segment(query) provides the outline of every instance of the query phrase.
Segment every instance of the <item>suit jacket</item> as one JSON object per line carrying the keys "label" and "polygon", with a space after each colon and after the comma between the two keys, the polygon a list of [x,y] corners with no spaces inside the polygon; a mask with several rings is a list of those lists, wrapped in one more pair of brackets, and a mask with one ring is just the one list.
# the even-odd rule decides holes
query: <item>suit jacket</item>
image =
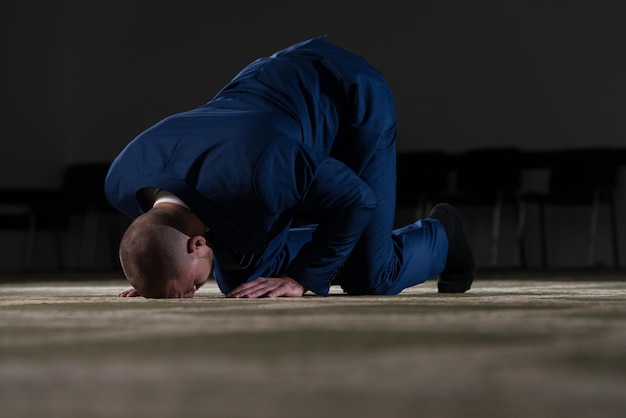
{"label": "suit jacket", "polygon": [[[180,197],[209,228],[216,242],[234,253],[248,255],[253,262],[242,267],[250,270],[252,276],[271,264],[283,250],[294,217],[301,215],[319,225],[311,241],[305,245],[283,272],[317,294],[327,294],[333,277],[346,260],[369,221],[377,202],[373,191],[358,175],[378,145],[379,134],[395,124],[393,108],[388,114],[368,114],[368,103],[380,99],[371,93],[379,91],[382,99],[388,100],[389,92],[380,75],[360,57],[333,45],[321,38],[314,38],[255,61],[245,68],[211,100],[198,108],[168,117],[139,135],[125,147],[111,165],[104,186],[110,204],[133,219],[149,209],[151,203],[142,200],[142,189],[152,187],[164,189]],[[361,94],[361,84],[368,84],[367,94]]]}

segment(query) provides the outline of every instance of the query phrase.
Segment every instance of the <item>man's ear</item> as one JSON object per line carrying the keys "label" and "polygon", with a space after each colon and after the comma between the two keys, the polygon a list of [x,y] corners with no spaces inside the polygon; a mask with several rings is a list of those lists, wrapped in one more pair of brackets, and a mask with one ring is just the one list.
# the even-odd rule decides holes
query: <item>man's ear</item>
{"label": "man's ear", "polygon": [[200,248],[206,247],[207,243],[205,237],[204,237],[200,235],[196,235],[198,236],[194,236],[187,240],[187,249],[188,253],[193,253],[197,252]]}

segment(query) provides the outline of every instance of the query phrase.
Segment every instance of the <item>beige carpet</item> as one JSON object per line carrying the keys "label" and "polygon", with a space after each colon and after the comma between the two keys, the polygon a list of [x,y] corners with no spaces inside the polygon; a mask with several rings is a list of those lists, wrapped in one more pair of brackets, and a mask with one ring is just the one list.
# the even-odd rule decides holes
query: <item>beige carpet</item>
{"label": "beige carpet", "polygon": [[232,300],[223,298],[213,283],[201,289],[194,300],[116,299],[115,294],[127,287],[119,277],[53,279],[0,282],[0,417],[28,417],[271,417],[275,418],[340,417],[565,417],[626,417],[626,274],[552,274],[549,280],[524,273],[502,275],[494,271],[479,278],[470,292],[462,295],[439,295],[433,281],[391,297],[346,297],[337,288],[329,298],[310,296],[299,299]]}

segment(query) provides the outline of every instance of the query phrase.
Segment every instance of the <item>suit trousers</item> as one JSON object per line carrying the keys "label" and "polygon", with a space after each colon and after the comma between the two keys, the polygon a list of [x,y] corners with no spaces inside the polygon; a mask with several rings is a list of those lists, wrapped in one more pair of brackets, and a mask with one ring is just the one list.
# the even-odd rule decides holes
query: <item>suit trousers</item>
{"label": "suit trousers", "polygon": [[[392,295],[400,293],[403,289],[420,284],[438,275],[444,268],[447,257],[448,240],[444,228],[438,220],[431,218],[422,219],[393,231],[395,212],[395,183],[396,179],[395,164],[396,153],[394,147],[376,151],[360,176],[367,182],[377,195],[378,205],[371,223],[367,227],[343,268],[337,275],[335,282],[340,284],[346,293],[357,295]],[[297,250],[309,240],[315,226],[311,226],[291,229],[288,238],[289,254],[297,255]]]}
{"label": "suit trousers", "polygon": [[[359,175],[377,193],[378,205],[373,217],[347,261],[335,278],[329,278],[334,283],[338,283],[347,294],[358,295],[392,295],[400,293],[403,289],[420,284],[438,275],[445,267],[447,256],[448,241],[444,228],[438,220],[431,218],[422,219],[393,231],[395,212],[395,190],[396,175],[395,166],[396,152],[394,146],[376,151]],[[316,226],[310,225],[290,229],[279,261],[256,272],[266,277],[279,277],[291,260],[295,257],[302,246],[310,240]],[[217,283],[225,294],[242,282],[255,279],[242,270],[239,275],[231,271],[228,275],[216,274]]]}

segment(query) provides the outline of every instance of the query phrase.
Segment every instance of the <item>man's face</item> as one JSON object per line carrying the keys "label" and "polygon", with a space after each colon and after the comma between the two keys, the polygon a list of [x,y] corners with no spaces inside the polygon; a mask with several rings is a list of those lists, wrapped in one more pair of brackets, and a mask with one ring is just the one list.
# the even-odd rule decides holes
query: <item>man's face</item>
{"label": "man's face", "polygon": [[173,279],[168,282],[166,290],[166,298],[193,298],[197,290],[208,281],[211,274],[213,265],[211,255],[194,260],[185,273],[179,277]]}

